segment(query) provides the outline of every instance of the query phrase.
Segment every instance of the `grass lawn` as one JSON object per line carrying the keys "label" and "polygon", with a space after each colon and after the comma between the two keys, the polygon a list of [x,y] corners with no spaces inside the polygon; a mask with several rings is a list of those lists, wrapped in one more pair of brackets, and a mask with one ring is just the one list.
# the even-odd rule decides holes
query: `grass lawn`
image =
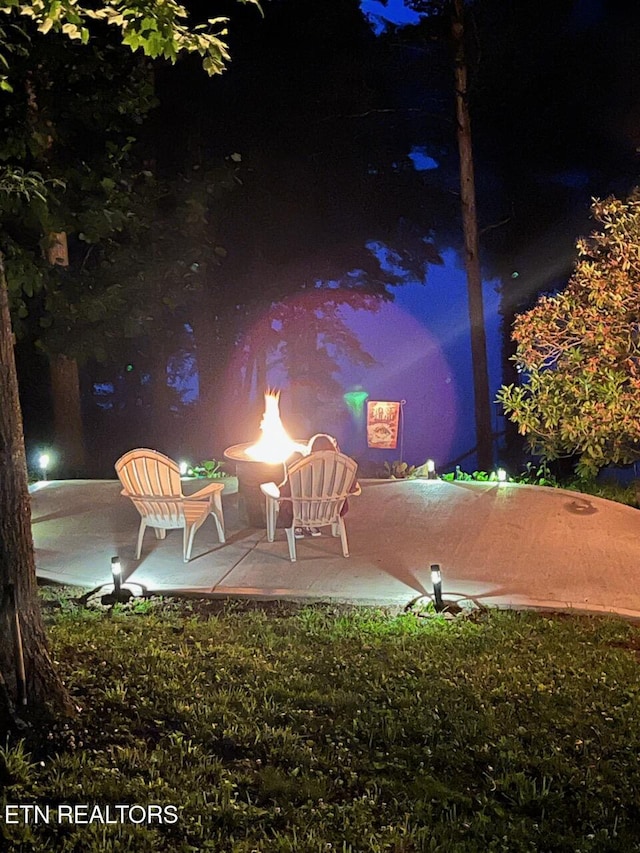
{"label": "grass lawn", "polygon": [[[0,791],[0,849],[19,851],[201,851],[318,853],[360,851],[568,851],[640,851],[640,627],[613,619],[498,612],[448,622],[367,610],[285,605],[262,609],[251,605],[168,601],[107,613],[66,606],[50,619],[50,637],[60,669],[82,711],[74,721],[47,726],[33,743],[8,743],[3,751],[11,778]],[[5,804],[60,804],[176,806],[177,823],[41,823],[4,823]]]}

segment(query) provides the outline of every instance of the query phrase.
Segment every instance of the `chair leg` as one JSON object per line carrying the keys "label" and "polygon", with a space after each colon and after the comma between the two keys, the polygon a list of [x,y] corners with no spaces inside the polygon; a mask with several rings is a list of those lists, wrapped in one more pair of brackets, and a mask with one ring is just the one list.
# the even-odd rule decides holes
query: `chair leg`
{"label": "chair leg", "polygon": [[289,528],[285,528],[285,531],[287,538],[290,558],[291,562],[296,562],[297,558],[296,554],[295,535],[295,529],[293,526]]}
{"label": "chair leg", "polygon": [[344,558],[349,557],[348,544],[346,530],[344,519],[340,516],[338,523],[339,530],[341,541]]}
{"label": "chair leg", "polygon": [[160,540],[164,540],[166,537],[166,529],[162,528],[154,528],[156,539]]}
{"label": "chair leg", "polygon": [[331,525],[332,536],[336,538],[340,536],[339,524],[336,522]]}
{"label": "chair leg", "polygon": [[220,493],[215,493],[213,496],[212,508],[211,513],[216,524],[219,540],[222,545],[226,542],[225,536],[224,519]]}
{"label": "chair leg", "polygon": [[141,552],[143,539],[146,527],[146,523],[143,517],[140,524],[137,542],[136,555],[136,560],[140,559]]}
{"label": "chair leg", "polygon": [[265,511],[266,517],[267,539],[268,542],[273,542],[275,537],[276,507],[277,506],[276,502],[268,496],[266,496],[266,506]]}
{"label": "chair leg", "polygon": [[189,562],[193,545],[195,534],[198,528],[197,524],[187,525],[185,524],[183,535],[183,557],[185,563]]}

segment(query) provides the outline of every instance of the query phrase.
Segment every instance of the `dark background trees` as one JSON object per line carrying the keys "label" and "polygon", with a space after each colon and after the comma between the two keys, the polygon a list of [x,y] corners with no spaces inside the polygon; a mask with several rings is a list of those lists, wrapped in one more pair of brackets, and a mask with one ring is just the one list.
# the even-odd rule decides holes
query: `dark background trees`
{"label": "dark background trees", "polygon": [[[393,276],[381,273],[379,262],[369,247],[373,242],[393,248],[407,268],[422,278],[429,263],[441,263],[431,231],[432,221],[452,217],[456,202],[444,188],[425,193],[407,157],[417,121],[415,111],[407,103],[401,80],[406,71],[389,48],[376,40],[354,2],[319,8],[316,3],[272,4],[265,22],[247,16],[236,43],[230,80],[208,85],[195,61],[155,77],[160,106],[150,117],[141,148],[157,182],[175,187],[147,215],[154,233],[152,254],[144,254],[138,242],[135,260],[119,255],[118,270],[123,280],[135,279],[127,299],[147,290],[150,300],[160,281],[168,283],[156,256],[175,261],[173,295],[163,294],[168,329],[173,321],[174,336],[187,323],[199,379],[199,404],[174,411],[150,404],[150,388],[162,389],[162,338],[155,322],[153,335],[145,333],[126,361],[136,368],[123,377],[123,363],[106,363],[100,370],[107,385],[121,380],[136,388],[129,401],[119,401],[128,431],[102,455],[114,457],[139,435],[159,435],[171,452],[170,419],[188,417],[190,435],[202,454],[219,453],[246,421],[248,397],[232,392],[247,386],[246,365],[230,376],[227,365],[255,363],[257,355],[242,350],[263,344],[246,336],[254,324],[296,293],[309,293],[307,319],[323,292],[327,294],[323,310],[331,313],[345,356],[360,357],[354,338],[338,331],[338,307],[342,304],[375,306],[376,300],[390,299]],[[213,179],[205,204],[194,197],[188,210],[170,201],[178,179],[193,189],[211,164],[237,164],[236,182],[227,198]],[[93,406],[93,422],[115,420],[113,408],[101,416]],[[299,414],[308,407],[308,398],[292,402]],[[155,365],[148,362],[147,351],[155,353]],[[138,384],[149,377],[143,394]],[[206,260],[207,242],[214,246]]]}
{"label": "dark background trees", "polygon": [[[126,154],[127,227],[81,247],[92,252],[74,288],[74,238],[70,231],[71,269],[49,273],[67,285],[56,288],[55,314],[61,317],[67,292],[76,314],[69,339],[86,341],[82,355],[83,411],[90,446],[102,448],[94,467],[108,476],[112,459],[132,442],[163,441],[171,453],[187,422],[195,455],[216,455],[247,424],[247,370],[264,371],[264,342],[245,334],[293,296],[338,286],[339,301],[389,299],[400,280],[422,280],[429,263],[439,263],[443,247],[461,247],[450,30],[437,17],[413,29],[393,29],[376,38],[355,2],[317,3],[276,1],[266,4],[264,21],[252,8],[234,11],[231,71],[219,79],[207,81],[194,58],[173,69],[155,68],[153,83],[158,105],[129,135],[139,138]],[[469,96],[473,122],[481,254],[485,279],[497,274],[502,281],[505,339],[515,310],[529,303],[541,289],[557,287],[569,274],[576,231],[586,229],[590,194],[627,188],[636,165],[633,100],[616,81],[637,81],[637,65],[628,47],[635,11],[619,3],[589,19],[583,3],[527,4],[505,10],[502,3],[484,0],[468,5]],[[20,348],[27,430],[39,438],[47,389],[31,390],[32,343],[36,337],[53,351],[57,323],[43,330],[39,318]],[[196,360],[200,401],[185,405],[165,380],[172,351]],[[405,276],[382,271],[372,245],[395,252]],[[416,146],[430,151],[438,168],[417,173],[407,155]],[[442,13],[450,3],[415,3]],[[100,399],[94,392],[96,385],[114,390]],[[135,123],[135,108],[118,119]],[[105,199],[93,197],[87,203],[99,209]]]}

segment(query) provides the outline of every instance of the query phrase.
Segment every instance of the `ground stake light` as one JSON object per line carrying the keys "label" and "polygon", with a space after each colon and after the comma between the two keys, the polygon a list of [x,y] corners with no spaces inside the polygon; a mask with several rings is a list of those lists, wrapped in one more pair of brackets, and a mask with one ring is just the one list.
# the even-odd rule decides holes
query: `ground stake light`
{"label": "ground stake light", "polygon": [[183,476],[187,475],[189,467],[188,463],[185,461],[181,461],[179,464],[179,471],[181,476]]}
{"label": "ground stake light", "polygon": [[442,596],[442,580],[440,566],[439,564],[431,564],[431,579],[433,587],[435,608],[436,612],[442,612],[444,608]]}
{"label": "ground stake light", "polygon": [[426,463],[427,475],[427,479],[437,479],[435,464],[435,461],[432,459],[427,459]]}
{"label": "ground stake light", "polygon": [[114,586],[114,594],[119,595],[121,591],[121,582],[122,570],[120,561],[118,556],[114,556],[111,560],[111,567]]}
{"label": "ground stake light", "polygon": [[503,468],[499,468],[496,473],[497,479],[499,483],[503,483],[507,481],[507,473],[505,469]]}
{"label": "ground stake light", "polygon": [[44,453],[39,456],[39,466],[41,470],[42,477],[43,481],[47,479],[47,472],[50,462],[50,456],[46,453]]}

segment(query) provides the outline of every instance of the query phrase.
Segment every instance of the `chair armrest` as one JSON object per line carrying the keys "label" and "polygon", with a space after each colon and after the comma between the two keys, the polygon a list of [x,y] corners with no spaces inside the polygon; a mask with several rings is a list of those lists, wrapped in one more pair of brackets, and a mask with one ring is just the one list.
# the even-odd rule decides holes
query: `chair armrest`
{"label": "chair armrest", "polygon": [[186,501],[197,500],[201,500],[224,489],[224,483],[211,483],[194,493],[189,495],[183,495],[182,499]]}
{"label": "chair armrest", "polygon": [[361,495],[362,491],[362,490],[361,486],[359,482],[356,482],[352,492],[349,493],[352,495],[357,496]]}
{"label": "chair armrest", "polygon": [[260,487],[261,492],[266,496],[276,500],[280,500],[280,491],[278,486],[273,482],[268,482],[270,483],[261,484]]}

